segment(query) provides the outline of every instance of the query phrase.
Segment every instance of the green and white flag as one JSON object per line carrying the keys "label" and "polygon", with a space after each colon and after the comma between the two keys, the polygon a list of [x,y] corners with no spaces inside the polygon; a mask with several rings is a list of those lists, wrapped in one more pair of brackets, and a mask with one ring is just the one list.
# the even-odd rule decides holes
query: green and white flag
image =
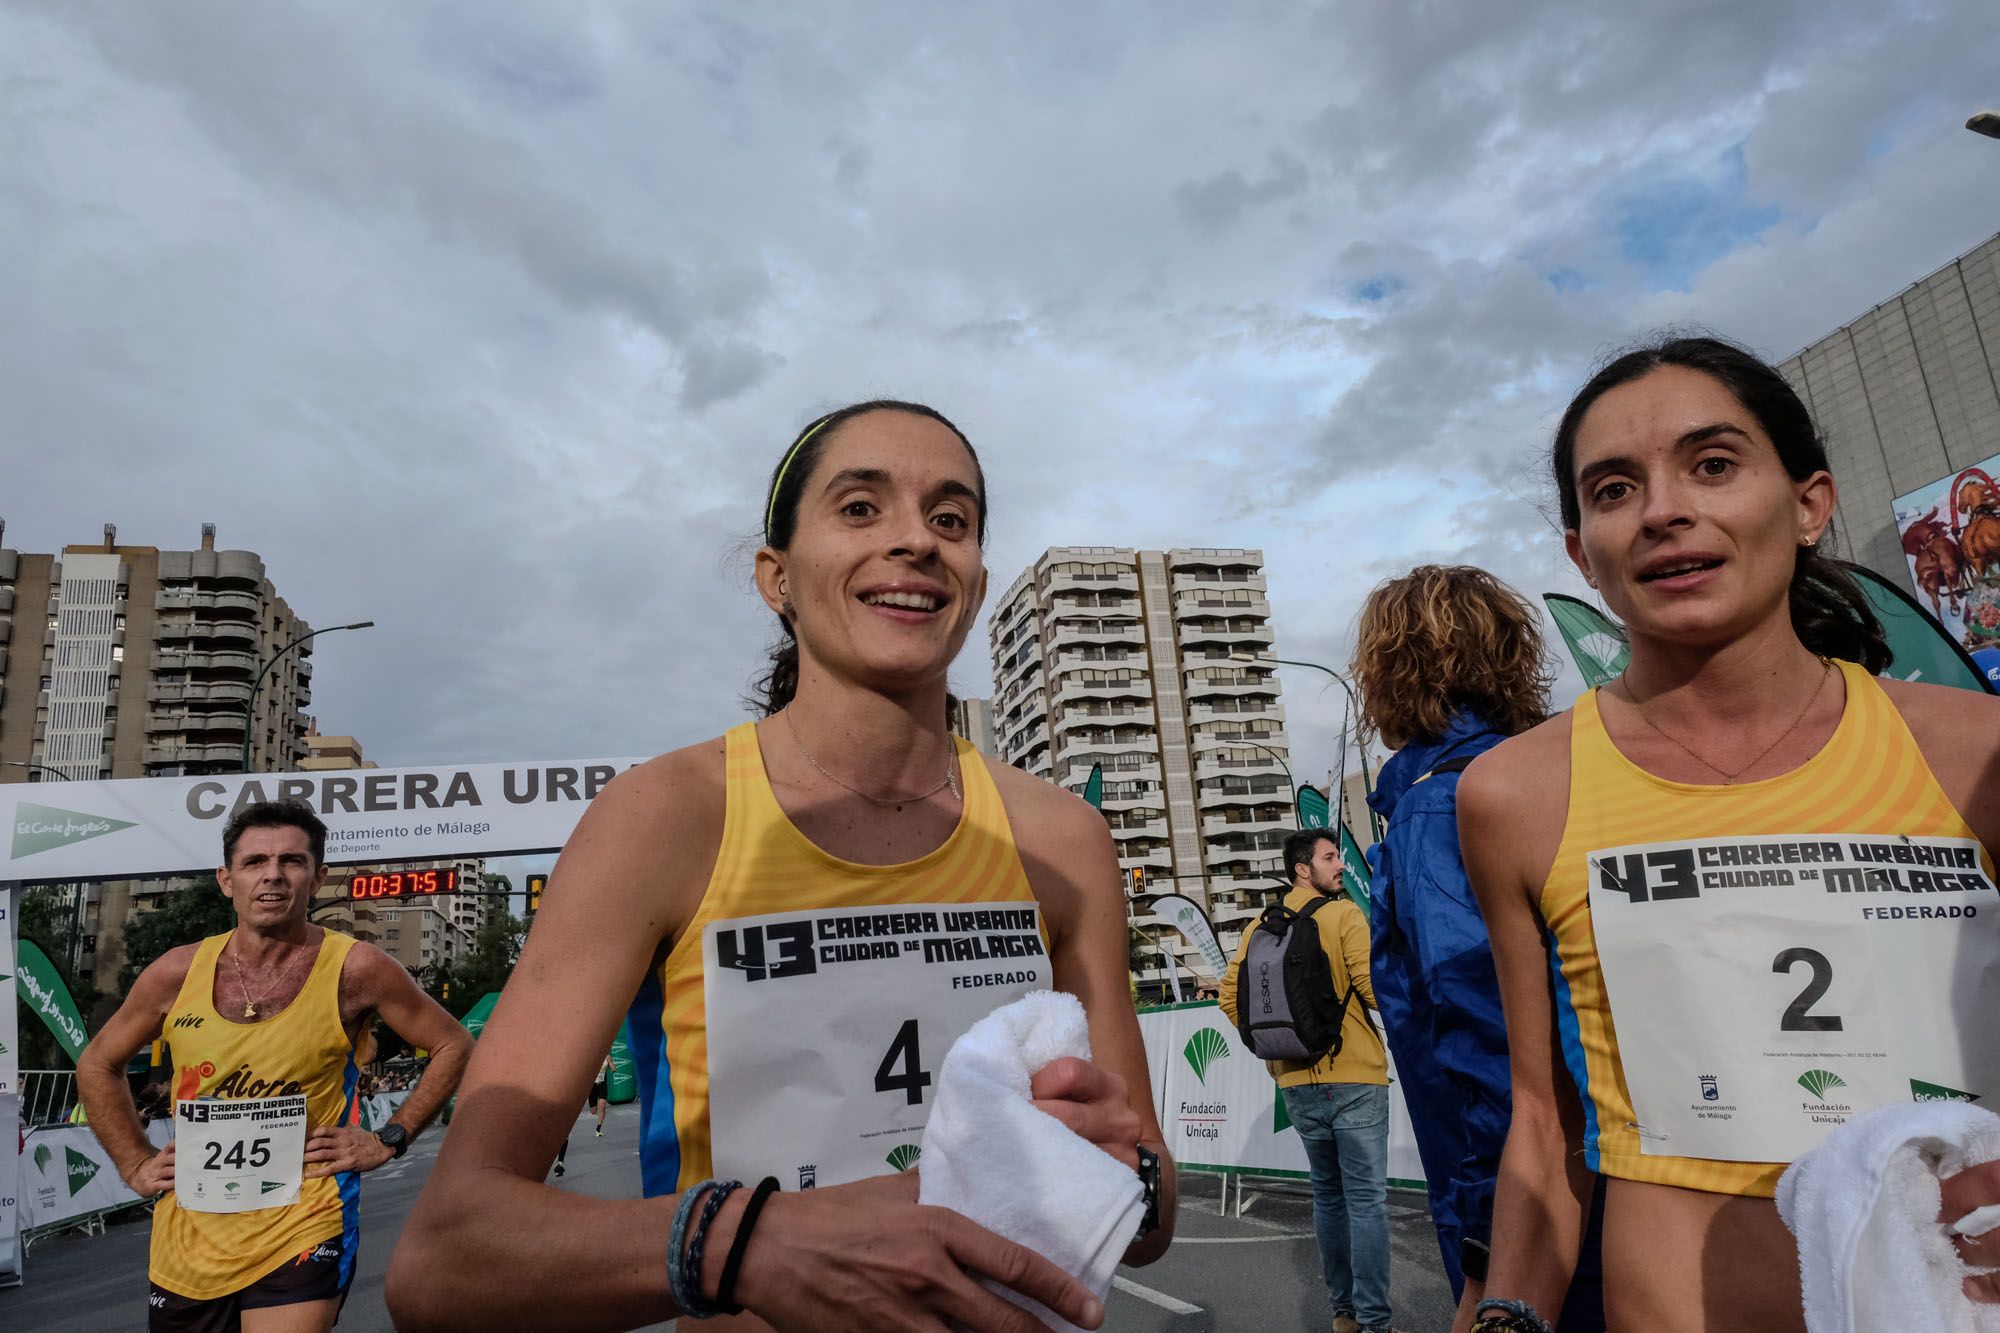
{"label": "green and white flag", "polygon": [[1365,857],[1349,830],[1343,825],[1339,831],[1343,866],[1342,881],[1349,897],[1361,910],[1365,918],[1372,913],[1372,873]]}
{"label": "green and white flag", "polygon": [[1299,824],[1302,829],[1327,828],[1330,824],[1330,808],[1328,797],[1311,786],[1302,784],[1297,788],[1296,803]]}
{"label": "green and white flag", "polygon": [[1081,794],[1086,801],[1095,808],[1102,809],[1103,795],[1103,775],[1101,763],[1095,763]]}
{"label": "green and white flag", "polygon": [[84,1021],[68,988],[53,963],[42,949],[31,940],[23,938],[18,944],[18,970],[14,980],[18,995],[52,1032],[74,1062],[89,1039]]}
{"label": "green and white flag", "polygon": [[1623,629],[1589,604],[1564,594],[1546,593],[1543,600],[1588,685],[1594,688],[1607,684],[1624,670],[1630,655],[1628,643]]}

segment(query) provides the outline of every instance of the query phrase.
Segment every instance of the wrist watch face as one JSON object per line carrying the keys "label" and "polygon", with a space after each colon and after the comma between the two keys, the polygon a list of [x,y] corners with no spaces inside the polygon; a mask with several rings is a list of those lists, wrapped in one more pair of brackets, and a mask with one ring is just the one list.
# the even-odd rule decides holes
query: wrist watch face
{"label": "wrist watch face", "polygon": [[389,1125],[376,1132],[378,1139],[400,1157],[405,1149],[407,1141],[407,1133],[400,1125]]}

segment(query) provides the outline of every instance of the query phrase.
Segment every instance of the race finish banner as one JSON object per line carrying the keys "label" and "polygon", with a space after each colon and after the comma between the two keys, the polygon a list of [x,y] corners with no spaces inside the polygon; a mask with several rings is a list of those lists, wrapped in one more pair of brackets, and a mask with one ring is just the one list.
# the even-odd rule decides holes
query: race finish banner
{"label": "race finish banner", "polygon": [[44,882],[198,872],[219,865],[222,830],[233,811],[255,801],[294,798],[306,802],[328,826],[327,863],[346,864],[539,852],[562,848],[589,802],[618,774],[644,759],[618,758],[562,762],[136,779],[0,786],[0,811],[6,815],[8,836],[0,845],[0,879]]}
{"label": "race finish banner", "polygon": [[1604,849],[1588,853],[1590,916],[1643,1153],[1769,1163],[1792,1162],[1856,1114],[1889,1105],[1946,1099],[2000,1103],[2000,1051],[1983,1020],[2000,1009],[2000,897],[1971,838],[1822,833],[1690,840]]}

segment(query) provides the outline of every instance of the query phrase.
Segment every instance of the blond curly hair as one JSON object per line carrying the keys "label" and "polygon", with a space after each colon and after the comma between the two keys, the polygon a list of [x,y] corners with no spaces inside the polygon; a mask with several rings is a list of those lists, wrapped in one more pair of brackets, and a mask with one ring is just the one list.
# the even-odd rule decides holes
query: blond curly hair
{"label": "blond curly hair", "polygon": [[1541,634],[1539,614],[1520,595],[1485,570],[1469,566],[1424,565],[1374,588],[1363,607],[1351,669],[1364,724],[1393,748],[1441,737],[1455,712],[1471,708],[1509,736],[1523,731],[1547,718],[1553,673]]}

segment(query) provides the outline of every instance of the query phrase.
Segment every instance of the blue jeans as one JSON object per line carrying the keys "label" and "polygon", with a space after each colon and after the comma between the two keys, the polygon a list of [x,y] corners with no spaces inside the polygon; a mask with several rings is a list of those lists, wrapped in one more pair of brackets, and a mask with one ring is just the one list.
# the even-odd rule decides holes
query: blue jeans
{"label": "blue jeans", "polygon": [[1316,1236],[1328,1295],[1336,1312],[1351,1311],[1363,1329],[1387,1328],[1389,1321],[1390,1242],[1386,1210],[1388,1090],[1385,1084],[1302,1084],[1283,1089],[1288,1112],[1302,1139],[1310,1167]]}

